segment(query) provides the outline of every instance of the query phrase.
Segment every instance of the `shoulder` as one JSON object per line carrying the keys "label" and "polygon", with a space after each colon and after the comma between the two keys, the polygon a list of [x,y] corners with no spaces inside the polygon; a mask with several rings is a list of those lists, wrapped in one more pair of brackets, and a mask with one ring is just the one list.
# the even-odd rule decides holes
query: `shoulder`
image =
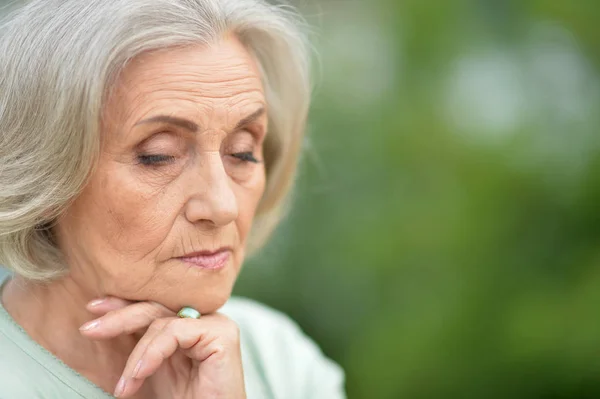
{"label": "shoulder", "polygon": [[316,344],[307,337],[293,320],[283,313],[258,302],[249,299],[236,297],[230,299],[220,311],[238,324],[242,337],[259,350],[264,357],[277,361],[277,357],[272,356],[284,349],[286,353],[298,352],[302,355],[315,357],[322,355]]}
{"label": "shoulder", "polygon": [[57,380],[35,361],[30,355],[23,351],[2,331],[0,331],[0,353],[2,353],[0,360],[0,399],[21,398],[49,398],[53,397],[70,398],[81,398],[73,392],[67,387],[63,386],[62,382]]}
{"label": "shoulder", "polygon": [[33,393],[29,381],[22,365],[18,358],[15,358],[14,353],[7,353],[5,343],[2,334],[0,334],[0,347],[2,350],[3,355],[0,361],[0,398],[2,399],[12,397],[27,397]]}
{"label": "shoulder", "polygon": [[278,398],[327,398],[336,399],[345,397],[343,388],[344,376],[342,369],[336,364],[325,356],[313,340],[309,338],[293,320],[283,313],[252,300],[243,298],[231,298],[220,311],[238,324],[242,341],[242,348],[251,363],[259,368],[270,386],[274,396]]}
{"label": "shoulder", "polygon": [[283,349],[285,353],[292,354],[297,354],[303,357],[318,358],[324,356],[318,347],[301,329],[292,319],[283,313],[253,300],[236,297],[230,299],[226,305],[220,311],[236,322],[242,335],[260,347],[261,351],[274,352]]}
{"label": "shoulder", "polygon": [[49,398],[74,399],[101,399],[112,397],[67,366],[61,361],[37,343],[13,320],[0,302],[0,399],[26,398],[37,399]]}
{"label": "shoulder", "polygon": [[302,333],[298,325],[288,316],[281,312],[251,299],[239,297],[232,297],[220,311],[235,321],[244,332],[262,335],[266,334],[276,336],[282,338],[297,335]]}

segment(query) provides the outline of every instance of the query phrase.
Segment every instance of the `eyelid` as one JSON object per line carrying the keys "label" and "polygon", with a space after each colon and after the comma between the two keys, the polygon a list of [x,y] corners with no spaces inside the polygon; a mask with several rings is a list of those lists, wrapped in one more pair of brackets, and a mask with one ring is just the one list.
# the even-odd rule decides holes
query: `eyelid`
{"label": "eyelid", "polygon": [[179,152],[181,143],[181,138],[175,133],[163,130],[149,136],[136,145],[137,151],[141,153],[162,153]]}
{"label": "eyelid", "polygon": [[258,142],[262,141],[265,137],[267,132],[266,126],[264,124],[254,121],[246,125],[240,127],[231,134],[247,132]]}
{"label": "eyelid", "polygon": [[174,136],[177,135],[176,133],[171,130],[167,129],[167,126],[161,126],[161,127],[150,131],[143,140],[139,143],[140,145],[153,140],[162,139],[162,137],[170,136]]}

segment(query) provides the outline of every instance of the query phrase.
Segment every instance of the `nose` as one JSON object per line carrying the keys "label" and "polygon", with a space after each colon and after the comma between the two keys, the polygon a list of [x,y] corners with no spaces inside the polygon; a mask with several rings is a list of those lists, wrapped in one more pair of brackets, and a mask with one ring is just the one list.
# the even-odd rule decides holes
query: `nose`
{"label": "nose", "polygon": [[192,223],[197,224],[199,223],[216,227],[225,226],[238,218],[238,205],[236,196],[224,167],[220,154],[218,152],[207,154],[204,158],[197,169],[200,173],[196,173],[192,183],[193,191],[186,204],[185,213],[186,218]]}

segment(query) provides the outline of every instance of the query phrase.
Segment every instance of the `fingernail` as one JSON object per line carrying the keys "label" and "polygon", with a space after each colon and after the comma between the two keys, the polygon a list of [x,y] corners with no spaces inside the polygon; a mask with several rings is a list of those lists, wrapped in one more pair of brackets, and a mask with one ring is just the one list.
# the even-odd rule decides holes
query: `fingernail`
{"label": "fingernail", "polygon": [[133,374],[133,378],[137,378],[137,376],[142,366],[142,360],[141,360],[139,361],[138,361],[134,369]]}
{"label": "fingernail", "polygon": [[95,328],[101,323],[97,320],[95,320],[86,323],[80,327],[81,332],[82,331],[87,331]]}
{"label": "fingernail", "polygon": [[119,397],[124,392],[126,384],[126,381],[124,377],[121,377],[115,389],[114,395],[115,397]]}
{"label": "fingernail", "polygon": [[104,299],[97,299],[93,300],[90,302],[88,304],[89,307],[95,307],[105,302],[106,300],[106,298],[102,298]]}

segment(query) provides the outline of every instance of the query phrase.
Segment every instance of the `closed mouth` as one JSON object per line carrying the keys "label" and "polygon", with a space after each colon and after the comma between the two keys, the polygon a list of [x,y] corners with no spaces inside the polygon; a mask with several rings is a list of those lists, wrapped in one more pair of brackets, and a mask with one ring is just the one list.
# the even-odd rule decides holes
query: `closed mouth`
{"label": "closed mouth", "polygon": [[226,265],[231,255],[232,251],[230,247],[224,247],[214,251],[200,251],[187,254],[176,259],[178,259],[189,264],[205,269],[220,269]]}

